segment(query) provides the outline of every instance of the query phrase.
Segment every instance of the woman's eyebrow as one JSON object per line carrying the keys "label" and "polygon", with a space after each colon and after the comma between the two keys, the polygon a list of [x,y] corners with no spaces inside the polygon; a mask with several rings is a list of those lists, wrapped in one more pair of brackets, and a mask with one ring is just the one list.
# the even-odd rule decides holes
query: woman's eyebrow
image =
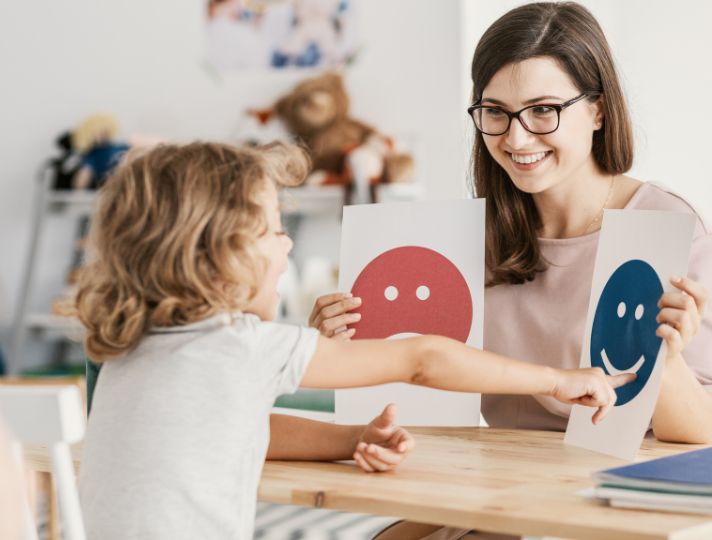
{"label": "woman's eyebrow", "polygon": [[[563,101],[563,99],[557,96],[551,95],[543,95],[527,100],[523,102],[524,105],[528,105],[543,101],[550,100],[554,100]],[[491,103],[495,105],[503,107],[508,107],[505,103],[499,100],[493,98],[483,97],[481,102],[486,102]]]}
{"label": "woman's eyebrow", "polygon": [[523,102],[525,105],[533,104],[542,101],[550,100],[554,100],[563,101],[563,99],[557,96],[551,95],[543,95],[545,96],[541,96],[531,99],[527,100]]}

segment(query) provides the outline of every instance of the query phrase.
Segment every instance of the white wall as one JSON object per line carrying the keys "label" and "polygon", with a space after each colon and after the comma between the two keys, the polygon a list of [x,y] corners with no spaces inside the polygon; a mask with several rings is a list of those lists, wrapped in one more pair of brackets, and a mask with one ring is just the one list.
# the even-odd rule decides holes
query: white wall
{"label": "white wall", "polygon": [[[712,61],[709,56],[712,51],[712,33],[709,28],[712,17],[712,3],[699,0],[678,0],[672,3],[656,0],[580,0],[582,4],[592,11],[603,27],[615,56],[629,102],[635,130],[636,154],[631,175],[639,179],[663,183],[687,198],[712,223],[712,169],[709,164],[712,153]],[[466,48],[465,58],[472,55],[476,42],[489,25],[510,9],[525,2],[509,0],[462,0],[464,19],[463,41]],[[470,89],[469,65],[464,61],[462,87]]]}
{"label": "white wall", "polygon": [[[162,0],[127,1],[89,0],[63,0],[59,2],[17,2],[0,17],[0,114],[4,144],[0,145],[0,329],[11,321],[30,233],[30,212],[36,171],[41,161],[53,154],[53,137],[86,115],[101,109],[114,112],[121,121],[125,132],[147,134],[182,140],[197,138],[228,139],[238,133],[243,111],[247,106],[266,106],[304,74],[286,73],[250,73],[221,77],[205,67],[203,56],[203,3]],[[365,48],[346,78],[353,98],[353,114],[387,132],[414,136],[420,174],[431,197],[460,197],[463,180],[462,122],[464,99],[461,93],[460,5],[455,1],[435,4],[424,0],[362,1],[360,18]],[[45,259],[38,284],[37,302],[45,302],[61,283],[66,256],[69,224],[53,226],[45,241]]]}

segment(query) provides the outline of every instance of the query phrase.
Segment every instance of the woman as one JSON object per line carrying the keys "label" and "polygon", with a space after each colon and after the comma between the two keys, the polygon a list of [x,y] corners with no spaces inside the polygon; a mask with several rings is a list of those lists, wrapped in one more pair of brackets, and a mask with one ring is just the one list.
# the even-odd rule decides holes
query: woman
{"label": "woman", "polygon": [[[625,176],[633,161],[633,141],[630,117],[606,38],[592,14],[578,3],[532,3],[511,10],[490,26],[478,43],[472,63],[473,103],[469,108],[476,130],[473,157],[474,186],[477,196],[487,198],[486,245],[487,280],[485,298],[484,349],[533,362],[546,362],[555,367],[575,367],[579,363],[601,221],[605,209],[643,209],[695,213],[688,203],[665,188]],[[705,312],[707,291],[712,285],[712,236],[701,218],[697,217],[688,276],[672,282],[675,290],[660,297],[657,334],[669,345],[661,388],[652,423],[653,434],[662,441],[712,444],[712,320]],[[491,427],[565,430],[570,409],[544,397],[482,395],[482,413]],[[310,322],[328,335],[350,338],[354,330],[343,333],[358,300],[332,295],[317,300]],[[439,539],[486,538],[471,532],[405,523],[389,528],[378,536],[379,540],[418,538]]]}

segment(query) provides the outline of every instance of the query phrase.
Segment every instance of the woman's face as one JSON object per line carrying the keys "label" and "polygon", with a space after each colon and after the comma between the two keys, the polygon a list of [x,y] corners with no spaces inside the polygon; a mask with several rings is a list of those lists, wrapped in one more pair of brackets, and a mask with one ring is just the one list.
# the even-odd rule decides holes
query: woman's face
{"label": "woman's face", "polygon": [[[561,185],[566,182],[595,172],[596,166],[591,152],[593,132],[601,127],[603,119],[599,102],[592,103],[584,98],[561,111],[558,130],[546,135],[536,135],[526,131],[517,119],[512,119],[508,132],[497,136],[483,135],[486,146],[491,155],[505,170],[518,189],[531,194],[540,193]],[[481,104],[499,107],[510,112],[515,112],[530,105],[539,104],[561,104],[581,94],[566,72],[551,57],[536,57],[505,66],[496,72],[483,91]]]}

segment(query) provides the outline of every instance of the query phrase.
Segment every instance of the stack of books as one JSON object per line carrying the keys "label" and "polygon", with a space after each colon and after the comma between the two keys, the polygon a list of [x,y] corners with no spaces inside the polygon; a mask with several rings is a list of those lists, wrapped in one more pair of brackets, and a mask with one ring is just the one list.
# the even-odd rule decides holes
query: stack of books
{"label": "stack of books", "polygon": [[627,508],[647,509],[677,512],[712,514],[712,447],[639,463],[600,471],[593,474],[593,478],[597,481],[597,486],[583,494],[607,501],[611,506]]}

